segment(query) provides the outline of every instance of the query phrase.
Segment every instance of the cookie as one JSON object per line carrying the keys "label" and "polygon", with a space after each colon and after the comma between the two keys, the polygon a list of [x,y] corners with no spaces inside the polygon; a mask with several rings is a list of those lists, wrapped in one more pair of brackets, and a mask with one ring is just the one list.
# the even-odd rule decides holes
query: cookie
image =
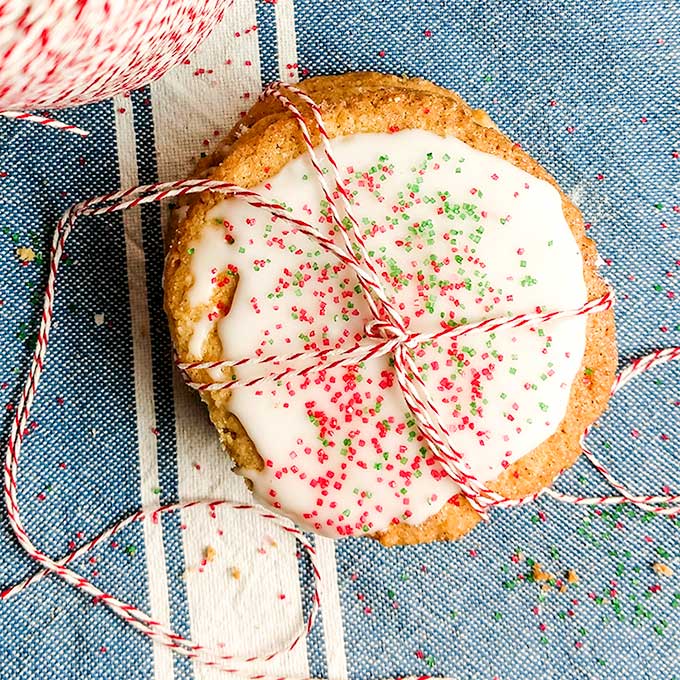
{"label": "cookie", "polygon": [[[390,87],[393,91],[406,88],[433,92],[454,99],[458,99],[455,94],[426,80],[418,78],[408,78],[369,72],[362,72],[333,76],[319,76],[310,78],[304,81],[304,91],[316,101],[324,100],[328,103],[338,98],[361,90]],[[194,177],[206,177],[212,167],[221,163],[234,141],[260,119],[268,115],[285,112],[283,105],[271,96],[257,101],[237,123],[214,151],[199,161],[194,172]],[[489,127],[495,127],[489,116],[482,110],[472,109],[473,118],[478,124]],[[294,94],[290,96],[297,105],[302,103]]]}
{"label": "cookie", "polygon": [[[339,167],[385,288],[413,331],[423,332],[497,316],[578,307],[608,290],[597,274],[595,245],[585,236],[581,214],[542,167],[455,94],[419,79],[361,73],[309,79],[299,86],[319,103]],[[332,537],[372,535],[387,545],[456,539],[480,519],[428,449],[400,394],[388,356],[350,366],[314,371],[305,377],[201,394],[225,448],[257,498],[306,528]],[[350,346],[365,339],[365,325],[372,317],[353,272],[307,237],[241,201],[206,192],[188,199],[174,227],[165,268],[165,304],[175,349],[184,360],[213,360]],[[579,436],[605,409],[616,363],[613,314],[609,311],[545,324],[420,344],[414,358],[468,471],[504,496],[516,498],[541,490],[579,457]],[[338,238],[294,117],[271,97],[257,103],[196,174],[252,188]],[[244,367],[237,370],[192,371],[191,379],[201,382],[253,377],[262,368]],[[315,146],[321,142],[308,106],[291,95],[308,122]]]}

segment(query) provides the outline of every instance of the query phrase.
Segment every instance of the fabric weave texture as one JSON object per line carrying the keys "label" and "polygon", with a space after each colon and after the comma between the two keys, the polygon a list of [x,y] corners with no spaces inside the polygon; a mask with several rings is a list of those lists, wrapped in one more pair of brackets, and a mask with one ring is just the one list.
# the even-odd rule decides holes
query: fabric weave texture
{"label": "fabric weave texture", "polygon": [[[0,428],[6,436],[35,339],[52,231],[60,213],[73,202],[129,184],[178,178],[190,171],[193,158],[212,147],[270,80],[368,69],[427,78],[457,91],[473,106],[487,110],[496,123],[552,173],[583,214],[603,260],[601,272],[616,292],[617,344],[623,364],[658,347],[680,344],[680,5],[674,0],[589,2],[539,0],[472,3],[371,0],[241,0],[228,11],[224,24],[188,62],[151,86],[123,98],[59,112],[60,118],[91,131],[87,139],[0,118]],[[680,521],[650,516],[633,508],[576,508],[545,499],[520,509],[492,512],[492,520],[457,542],[387,549],[370,540],[317,541],[329,585],[320,618],[306,643],[288,660],[261,667],[269,672],[362,680],[418,676],[482,679],[680,679]],[[167,210],[154,204],[124,219],[120,214],[79,221],[58,286],[55,323],[46,371],[20,465],[21,510],[37,545],[56,558],[150,500],[247,494],[229,471],[204,412],[175,375],[162,306],[163,227]],[[204,515],[169,517],[157,528],[134,527],[74,565],[100,586],[171,622],[179,632],[244,653],[271,646],[302,617],[311,586],[308,564],[266,526],[224,513],[217,522]],[[103,607],[95,605],[53,577],[0,604],[0,679],[217,678],[219,674],[160,652]],[[612,471],[636,492],[680,492],[680,361],[637,378],[618,395],[587,441]],[[12,585],[36,569],[16,544],[4,514],[0,520],[0,587]],[[555,485],[562,490],[595,496],[610,491],[583,459]],[[557,584],[535,580],[532,563],[555,576]],[[216,559],[200,568],[206,546],[215,547]],[[579,582],[559,587],[573,569]],[[672,575],[657,574],[658,564],[669,565]]]}

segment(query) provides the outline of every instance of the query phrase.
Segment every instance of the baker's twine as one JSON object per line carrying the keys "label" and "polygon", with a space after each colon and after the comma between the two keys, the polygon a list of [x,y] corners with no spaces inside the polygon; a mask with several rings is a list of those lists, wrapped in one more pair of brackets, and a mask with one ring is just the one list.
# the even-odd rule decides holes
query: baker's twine
{"label": "baker's twine", "polygon": [[182,62],[209,34],[234,0],[137,0],[130,2],[95,0],[39,0],[1,0],[0,8],[0,115],[87,137],[87,131],[33,110],[59,108],[97,101],[136,89],[161,76],[171,67]]}
{"label": "baker's twine", "polygon": [[49,116],[16,111],[0,111],[0,116],[16,120],[21,120],[32,123],[66,132],[70,132],[85,138],[90,134],[89,131],[83,129],[76,126],[65,123]]}
{"label": "baker's twine", "polygon": [[[54,312],[55,285],[66,242],[80,217],[108,214],[169,198],[209,191],[240,199],[254,207],[268,210],[273,221],[281,220],[311,238],[355,272],[374,318],[365,327],[365,340],[345,349],[300,352],[279,356],[253,357],[224,361],[178,362],[186,377],[191,370],[228,367],[257,366],[264,370],[250,380],[207,383],[188,382],[197,390],[231,389],[356,363],[392,353],[400,389],[435,457],[480,515],[485,516],[488,508],[524,505],[544,494],[557,500],[577,505],[615,505],[629,503],[655,514],[674,516],[680,514],[680,495],[636,495],[615,478],[584,444],[581,437],[582,452],[619,495],[592,497],[568,495],[548,488],[520,499],[509,499],[489,490],[461,467],[461,460],[417,370],[413,353],[421,344],[436,340],[542,323],[606,311],[614,301],[610,292],[573,310],[539,311],[473,323],[427,333],[409,331],[383,286],[365,246],[349,195],[343,188],[318,106],[296,87],[277,82],[264,91],[280,100],[297,119],[333,218],[343,239],[339,245],[312,225],[290,214],[285,206],[268,201],[255,191],[224,182],[205,179],[189,179],[136,187],[85,200],[67,209],[56,226],[50,253],[50,266],[36,343],[27,377],[15,413],[5,454],[4,479],[4,499],[10,524],[22,549],[39,564],[40,570],[0,594],[5,600],[52,573],[105,606],[145,636],[183,655],[224,672],[243,674],[243,665],[266,661],[295,648],[310,632],[320,605],[321,576],[317,566],[315,550],[302,531],[289,520],[259,506],[222,499],[187,501],[143,509],[124,519],[60,559],[53,559],[34,545],[24,525],[19,508],[17,482],[21,448],[44,367]],[[150,519],[157,522],[160,514],[207,506],[211,510],[219,506],[255,513],[294,537],[310,557],[314,582],[309,615],[286,643],[267,653],[256,655],[228,654],[222,650],[201,645],[176,633],[168,624],[154,620],[144,612],[106,592],[70,568],[70,562],[101,545],[126,526]],[[680,347],[668,347],[636,360],[618,375],[611,389],[612,396],[635,376],[680,357]],[[293,92],[311,108],[322,142],[323,153],[330,164],[336,190],[328,189],[305,119],[287,95]],[[251,680],[264,680],[271,677],[255,672],[245,676]],[[339,201],[349,220],[349,229],[341,222]],[[293,680],[284,675],[276,680]]]}

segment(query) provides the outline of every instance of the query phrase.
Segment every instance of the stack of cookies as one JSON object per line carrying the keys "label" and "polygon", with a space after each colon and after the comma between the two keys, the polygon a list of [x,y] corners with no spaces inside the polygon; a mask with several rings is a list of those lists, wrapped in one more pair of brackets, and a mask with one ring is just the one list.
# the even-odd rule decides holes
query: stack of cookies
{"label": "stack of cookies", "polygon": [[[341,178],[382,285],[410,331],[426,333],[497,317],[577,308],[607,292],[597,273],[595,245],[585,236],[582,216],[544,169],[495,127],[486,114],[470,108],[458,95],[426,81],[370,72],[307,79],[298,86],[319,105]],[[389,354],[334,368],[318,366],[303,376],[257,382],[254,386],[201,393],[225,450],[257,499],[306,528],[331,537],[370,535],[389,545],[456,539],[480,519],[428,446],[399,389]],[[207,192],[189,197],[175,213],[165,269],[165,302],[174,346],[183,361],[214,361],[347,348],[369,341],[367,326],[374,317],[354,271],[289,223],[238,198]],[[616,365],[613,313],[608,311],[558,321],[418,343],[410,350],[418,372],[444,421],[449,441],[466,473],[508,498],[519,498],[549,485],[580,453],[579,436],[605,409]],[[274,96],[257,101],[215,152],[200,163],[195,174],[249,188],[342,244],[348,216],[334,221],[295,116]],[[202,383],[251,378],[263,372],[261,366],[191,370],[191,378]],[[311,109],[297,94],[285,92],[305,119],[317,148],[322,142]],[[332,171],[326,160],[322,175],[333,189]]]}

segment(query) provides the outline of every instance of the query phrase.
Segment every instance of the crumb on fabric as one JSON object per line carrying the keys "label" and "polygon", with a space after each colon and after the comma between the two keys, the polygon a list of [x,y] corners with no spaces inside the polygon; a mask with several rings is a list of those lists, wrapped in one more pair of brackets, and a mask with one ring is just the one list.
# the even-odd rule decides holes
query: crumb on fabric
{"label": "crumb on fabric", "polygon": [[196,572],[197,568],[193,566],[189,566],[182,572],[181,576],[182,580],[186,580],[189,575]]}
{"label": "crumb on fabric", "polygon": [[240,570],[236,567],[231,567],[230,572],[231,577],[236,580],[240,580],[241,574]]}
{"label": "crumb on fabric", "polygon": [[36,258],[36,254],[34,250],[30,247],[19,247],[16,251],[17,258],[25,263],[32,262]]}
{"label": "crumb on fabric", "polygon": [[674,573],[671,567],[663,563],[657,562],[652,565],[652,569],[656,574],[667,577],[671,577]]}
{"label": "crumb on fabric", "polygon": [[206,562],[211,562],[216,558],[217,552],[213,546],[209,545],[205,547],[203,552],[203,556]]}
{"label": "crumb on fabric", "polygon": [[548,572],[544,572],[539,562],[535,562],[532,566],[532,574],[535,581],[545,581],[554,580],[554,575]]}

